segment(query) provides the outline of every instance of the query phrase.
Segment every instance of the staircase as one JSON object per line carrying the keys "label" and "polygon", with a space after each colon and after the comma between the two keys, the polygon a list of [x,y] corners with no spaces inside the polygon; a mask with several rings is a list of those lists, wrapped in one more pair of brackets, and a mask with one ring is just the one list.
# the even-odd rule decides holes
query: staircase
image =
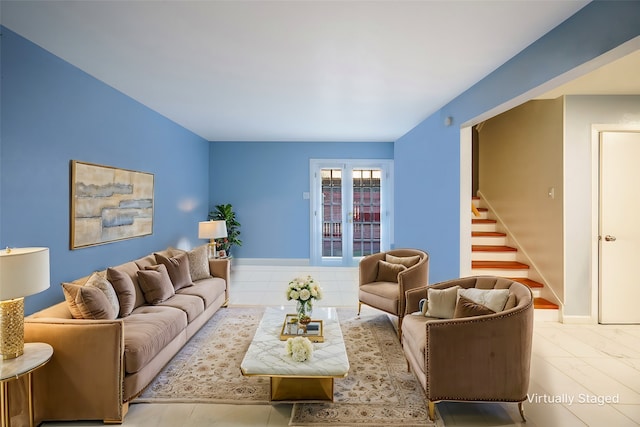
{"label": "staircase", "polygon": [[[487,209],[480,206],[480,200],[477,196],[472,201],[480,216],[472,216],[472,275],[491,275],[510,278],[526,285],[532,289],[534,297],[534,308],[538,310],[550,310],[548,314],[550,319],[558,320],[558,305],[540,296],[543,284],[533,280],[529,279],[529,265],[516,261],[517,249],[506,245],[507,237],[505,233],[498,232],[496,228],[497,222],[489,218]],[[536,312],[538,318],[540,312]]]}

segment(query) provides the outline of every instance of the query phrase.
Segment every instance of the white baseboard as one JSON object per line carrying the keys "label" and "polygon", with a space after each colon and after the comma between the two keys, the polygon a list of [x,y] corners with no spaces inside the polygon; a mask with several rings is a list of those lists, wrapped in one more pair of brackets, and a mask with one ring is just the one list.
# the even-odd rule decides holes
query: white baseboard
{"label": "white baseboard", "polygon": [[587,315],[562,315],[562,323],[569,324],[598,324],[597,319],[591,316]]}
{"label": "white baseboard", "polygon": [[233,258],[233,264],[240,266],[309,266],[309,259],[298,258],[290,259],[292,258],[287,259],[279,258],[275,259],[271,258]]}
{"label": "white baseboard", "polygon": [[534,309],[534,322],[560,322],[560,315],[559,310],[555,309]]}

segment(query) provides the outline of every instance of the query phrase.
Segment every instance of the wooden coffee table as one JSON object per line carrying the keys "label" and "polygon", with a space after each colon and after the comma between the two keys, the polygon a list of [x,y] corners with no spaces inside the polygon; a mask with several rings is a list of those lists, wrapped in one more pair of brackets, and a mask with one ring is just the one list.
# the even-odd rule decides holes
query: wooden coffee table
{"label": "wooden coffee table", "polygon": [[270,378],[271,388],[271,401],[285,402],[304,401],[333,401],[334,379],[345,377],[350,369],[343,338],[335,308],[314,308],[312,319],[323,320],[324,343],[313,343],[314,350],[311,359],[304,362],[296,362],[286,353],[285,342],[279,339],[285,317],[293,309],[268,307],[265,312],[241,364],[241,373],[246,376],[265,376]]}

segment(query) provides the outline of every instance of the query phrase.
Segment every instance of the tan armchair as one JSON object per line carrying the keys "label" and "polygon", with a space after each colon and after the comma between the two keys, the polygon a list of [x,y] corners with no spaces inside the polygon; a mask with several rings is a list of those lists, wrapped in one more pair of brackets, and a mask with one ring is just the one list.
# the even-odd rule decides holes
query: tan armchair
{"label": "tan armchair", "polygon": [[363,258],[359,264],[359,297],[358,316],[363,304],[382,310],[398,317],[398,336],[401,337],[401,328],[405,310],[405,292],[415,288],[427,286],[428,282],[428,265],[429,257],[426,252],[415,249],[396,249],[385,252],[370,255]]}
{"label": "tan armchair", "polygon": [[402,326],[403,334],[402,346],[409,366],[425,390],[431,420],[435,419],[435,403],[445,400],[458,401],[492,401],[517,402],[523,421],[525,420],[522,403],[527,397],[529,382],[533,327],[533,299],[531,291],[527,286],[509,279],[487,276],[457,279],[432,285],[428,288],[443,289],[458,285],[462,288],[491,289],[509,289],[509,296],[503,310],[490,314],[468,317],[445,319],[426,318],[422,313],[412,314],[419,311],[419,301],[427,296],[427,288],[414,289],[406,292],[406,315]]}

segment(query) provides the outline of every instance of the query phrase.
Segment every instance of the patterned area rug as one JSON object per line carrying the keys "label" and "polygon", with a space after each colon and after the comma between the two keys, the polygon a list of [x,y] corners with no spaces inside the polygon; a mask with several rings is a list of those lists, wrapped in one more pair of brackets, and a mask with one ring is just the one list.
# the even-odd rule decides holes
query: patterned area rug
{"label": "patterned area rug", "polygon": [[[388,318],[385,314],[356,317],[353,309],[337,309],[350,363],[350,372],[346,378],[335,380],[334,403],[294,403],[290,422],[292,426],[332,425],[337,426],[434,426],[428,419],[424,393],[412,373],[407,372],[405,360],[394,329]],[[133,403],[144,402],[173,402],[259,404],[268,403],[269,389],[269,380],[265,378],[241,376],[239,367],[263,313],[263,308],[231,307],[219,310],[207,324],[195,335]]]}
{"label": "patterned area rug", "polygon": [[219,309],[214,315],[187,343],[133,403],[168,403],[166,402],[257,404],[269,404],[270,383],[268,378],[260,377],[245,377],[241,375],[240,366],[264,312],[264,308],[256,307],[230,307]]}
{"label": "patterned area rug", "polygon": [[295,426],[329,425],[340,426],[396,426],[434,426],[428,419],[425,395],[414,375],[407,371],[406,362],[396,332],[387,316],[385,314],[356,317],[356,310],[339,309],[338,313],[350,365],[349,375],[343,379],[335,380],[334,402],[318,404],[302,403],[294,405],[290,425]]}

